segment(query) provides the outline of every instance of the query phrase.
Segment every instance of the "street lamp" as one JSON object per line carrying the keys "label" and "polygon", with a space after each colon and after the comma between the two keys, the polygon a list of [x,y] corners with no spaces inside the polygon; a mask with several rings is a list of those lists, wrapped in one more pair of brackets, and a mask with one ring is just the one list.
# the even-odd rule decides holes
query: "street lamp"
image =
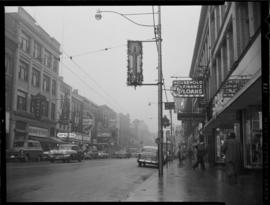
{"label": "street lamp", "polygon": [[[162,73],[162,53],[161,45],[162,41],[161,34],[161,9],[159,5],[158,7],[158,12],[156,13],[155,12],[149,13],[137,13],[125,14],[114,11],[104,11],[98,10],[96,14],[95,13],[95,17],[97,20],[101,20],[102,16],[101,14],[106,12],[109,13],[114,13],[119,15],[131,22],[137,25],[141,26],[150,27],[154,27],[155,31],[155,34],[157,34],[157,38],[156,36],[154,43],[155,41],[157,43],[158,57],[158,83],[154,85],[158,85],[158,130],[159,142],[158,146],[159,168],[159,177],[163,176],[163,138],[162,117],[162,84],[163,86],[162,78],[163,80]],[[154,15],[152,14],[158,14],[158,25],[147,25],[138,23],[134,21],[128,17],[126,16],[137,15],[149,15],[147,14]]]}

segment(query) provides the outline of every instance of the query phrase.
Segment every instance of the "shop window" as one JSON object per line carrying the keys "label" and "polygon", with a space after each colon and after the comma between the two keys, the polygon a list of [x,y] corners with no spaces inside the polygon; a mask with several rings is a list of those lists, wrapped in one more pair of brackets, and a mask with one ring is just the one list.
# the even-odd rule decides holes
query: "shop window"
{"label": "shop window", "polygon": [[31,113],[34,113],[34,97],[35,96],[31,95],[31,99],[30,110]]}
{"label": "shop window", "polygon": [[244,129],[245,133],[244,138],[244,164],[246,168],[261,168],[262,166],[262,128],[261,123],[262,125],[261,111],[256,111],[251,109],[245,112],[245,118]]}
{"label": "shop window", "polygon": [[27,93],[20,90],[18,90],[17,95],[17,110],[27,111],[26,110],[26,105]]}
{"label": "shop window", "polygon": [[50,128],[50,136],[55,136],[55,128]]}
{"label": "shop window", "polygon": [[19,72],[19,79],[23,80],[24,81],[28,81],[28,70],[29,72],[28,64],[24,63],[25,62],[20,61]]}

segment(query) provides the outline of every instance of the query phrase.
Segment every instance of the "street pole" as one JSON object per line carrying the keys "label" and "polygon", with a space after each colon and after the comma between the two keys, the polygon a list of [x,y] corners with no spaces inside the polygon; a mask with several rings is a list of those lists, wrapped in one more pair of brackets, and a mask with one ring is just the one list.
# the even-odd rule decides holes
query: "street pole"
{"label": "street pole", "polygon": [[[172,129],[173,124],[172,121],[172,111],[170,108],[170,114],[171,128],[171,138],[170,142],[171,140],[171,144],[170,147],[171,145],[170,149],[172,149],[172,132],[173,134]],[[173,150],[170,151],[173,153]]]}
{"label": "street pole", "polygon": [[163,138],[162,119],[162,63],[161,44],[162,40],[161,35],[161,10],[159,5],[158,8],[158,24],[157,28],[158,40],[158,125],[159,143],[158,149],[159,155],[159,177],[162,177],[163,175]]}

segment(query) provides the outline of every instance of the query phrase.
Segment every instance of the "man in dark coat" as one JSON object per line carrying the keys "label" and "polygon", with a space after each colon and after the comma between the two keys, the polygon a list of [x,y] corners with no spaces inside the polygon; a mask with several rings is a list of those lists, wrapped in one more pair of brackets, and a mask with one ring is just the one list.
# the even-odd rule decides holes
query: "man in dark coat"
{"label": "man in dark coat", "polygon": [[202,170],[206,170],[205,169],[204,157],[207,152],[207,150],[206,146],[204,142],[204,137],[205,136],[201,135],[199,137],[199,144],[196,145],[197,153],[197,159],[196,163],[192,166],[193,169],[197,168],[200,163],[200,165]]}
{"label": "man in dark coat", "polygon": [[229,181],[229,183],[236,184],[238,180],[239,172],[240,174],[241,164],[241,146],[240,142],[236,139],[235,133],[230,133],[225,141],[224,146],[223,144],[222,150],[226,157],[225,158],[226,168]]}

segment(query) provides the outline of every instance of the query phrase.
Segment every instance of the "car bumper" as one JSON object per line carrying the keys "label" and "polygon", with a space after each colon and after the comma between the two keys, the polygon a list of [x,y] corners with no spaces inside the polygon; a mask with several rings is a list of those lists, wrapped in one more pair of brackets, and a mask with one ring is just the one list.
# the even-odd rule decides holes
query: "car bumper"
{"label": "car bumper", "polygon": [[137,161],[138,163],[142,163],[151,164],[158,165],[158,161],[151,160],[143,159],[138,159]]}

